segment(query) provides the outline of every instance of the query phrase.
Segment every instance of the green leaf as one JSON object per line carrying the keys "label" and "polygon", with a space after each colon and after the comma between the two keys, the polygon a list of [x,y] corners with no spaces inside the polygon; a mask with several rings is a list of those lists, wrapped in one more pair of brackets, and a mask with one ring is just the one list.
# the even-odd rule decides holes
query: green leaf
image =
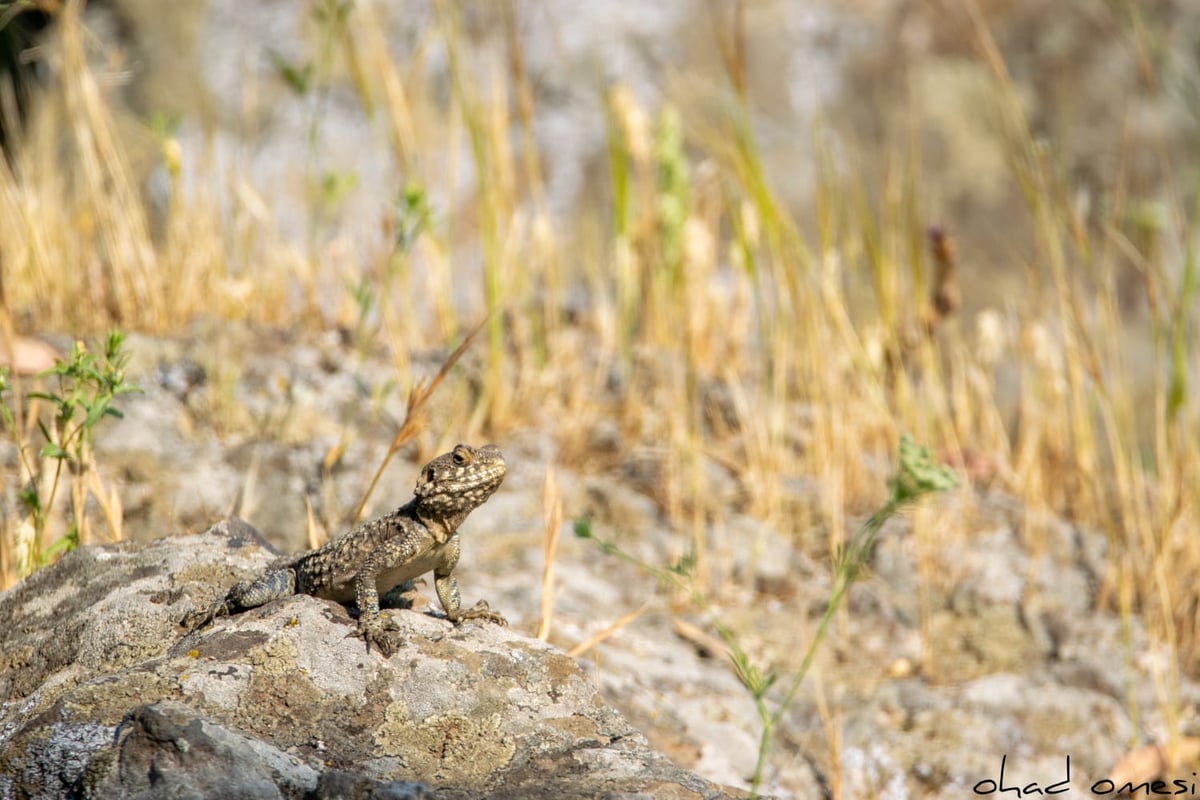
{"label": "green leaf", "polygon": [[105,350],[106,360],[112,362],[122,357],[121,349],[124,339],[124,334],[118,329],[110,329],[106,335]]}
{"label": "green leaf", "polygon": [[751,693],[755,699],[761,699],[775,682],[778,677],[776,673],[772,672],[764,676],[762,672],[753,664],[745,654],[739,650],[730,650],[729,655],[736,677]]}
{"label": "green leaf", "polygon": [[673,573],[682,577],[687,577],[691,575],[695,567],[697,559],[696,553],[694,548],[689,548],[676,562],[667,567],[668,571]]}
{"label": "green leaf", "polygon": [[68,364],[60,359],[56,361],[55,365],[38,373],[36,377],[41,378],[48,378],[57,375],[63,375],[68,368]]}
{"label": "green leaf", "polygon": [[37,489],[36,482],[30,481],[19,493],[19,499],[26,507],[36,514],[39,514],[41,510],[41,504]]}
{"label": "green leaf", "polygon": [[849,554],[845,545],[839,543],[836,545],[832,559],[832,567],[835,572],[840,572],[845,570],[850,560]]}
{"label": "green leaf", "polygon": [[83,424],[85,428],[90,430],[105,414],[108,407],[107,403],[99,402],[87,408],[86,416]]}
{"label": "green leaf", "polygon": [[282,80],[298,95],[302,96],[306,95],[311,87],[311,83],[314,72],[314,65],[310,60],[301,66],[297,66],[288,61],[283,55],[274,49],[268,48],[267,55]]}
{"label": "green leaf", "polygon": [[345,199],[355,187],[358,181],[357,176],[354,172],[341,173],[333,171],[326,171],[321,180],[321,186],[322,200],[326,206],[335,206]]}
{"label": "green leaf", "polygon": [[753,675],[755,668],[749,662],[744,653],[731,651],[730,650],[729,657],[736,676],[745,687],[750,688],[754,680]]}
{"label": "green leaf", "polygon": [[416,184],[409,184],[405,189],[396,213],[394,246],[401,252],[407,252],[424,231],[428,228],[432,214],[423,188]]}
{"label": "green leaf", "polygon": [[70,459],[70,454],[56,443],[49,442],[44,445],[40,451],[40,457],[44,458],[65,459]]}
{"label": "green leaf", "polygon": [[591,526],[590,518],[584,516],[576,519],[573,524],[573,531],[575,536],[582,539],[593,539],[594,535]]}
{"label": "green leaf", "polygon": [[27,396],[32,399],[40,399],[45,400],[53,404],[60,414],[63,407],[66,403],[66,399],[58,395],[40,391],[30,392]]}
{"label": "green leaf", "polygon": [[48,560],[56,556],[73,550],[77,548],[79,544],[79,540],[78,529],[76,525],[72,524],[67,534],[57,540],[46,549],[43,554],[43,559]]}

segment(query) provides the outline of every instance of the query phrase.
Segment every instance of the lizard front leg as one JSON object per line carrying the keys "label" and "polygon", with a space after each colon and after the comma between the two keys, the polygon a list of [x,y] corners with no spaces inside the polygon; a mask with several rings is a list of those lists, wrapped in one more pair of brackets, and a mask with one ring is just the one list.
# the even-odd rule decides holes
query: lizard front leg
{"label": "lizard front leg", "polygon": [[420,548],[418,538],[411,536],[402,536],[380,546],[370,554],[356,573],[354,581],[356,604],[359,612],[358,631],[365,641],[369,650],[373,643],[386,658],[397,652],[403,641],[399,633],[401,629],[394,620],[381,614],[377,585],[377,575],[385,569],[411,561]]}
{"label": "lizard front leg", "polygon": [[469,609],[462,609],[459,590],[456,579],[452,574],[460,555],[459,537],[456,532],[447,544],[442,561],[434,570],[436,592],[449,620],[457,625],[464,621],[477,619],[505,626],[509,623],[500,613],[492,611],[485,600],[481,600]]}

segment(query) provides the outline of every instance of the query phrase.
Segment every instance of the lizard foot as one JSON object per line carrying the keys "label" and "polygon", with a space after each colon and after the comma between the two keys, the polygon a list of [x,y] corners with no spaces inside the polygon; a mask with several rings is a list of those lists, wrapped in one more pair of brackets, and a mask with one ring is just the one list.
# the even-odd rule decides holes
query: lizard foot
{"label": "lizard foot", "polygon": [[366,642],[368,653],[373,643],[385,658],[391,657],[403,643],[403,639],[400,634],[401,628],[393,619],[380,614],[369,617],[365,616],[360,618],[358,626],[358,632]]}
{"label": "lizard foot", "polygon": [[480,600],[471,608],[464,610],[460,610],[456,616],[451,617],[451,621],[457,625],[468,620],[482,620],[503,626],[507,626],[508,622],[502,614],[491,610],[486,600]]}
{"label": "lizard foot", "polygon": [[196,608],[184,616],[179,624],[190,632],[195,631],[208,625],[217,617],[227,615],[229,611],[228,604],[223,601],[207,607]]}

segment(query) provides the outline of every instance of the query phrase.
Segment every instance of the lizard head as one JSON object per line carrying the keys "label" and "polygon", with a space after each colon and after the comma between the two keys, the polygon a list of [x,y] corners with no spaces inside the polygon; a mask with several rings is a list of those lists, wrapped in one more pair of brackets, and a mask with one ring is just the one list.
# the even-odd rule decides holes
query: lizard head
{"label": "lizard head", "polygon": [[436,457],[421,470],[414,491],[418,512],[422,517],[444,519],[457,517],[459,521],[471,511],[485,502],[499,487],[507,472],[505,459],[496,445],[485,445],[477,449],[460,443],[450,452]]}

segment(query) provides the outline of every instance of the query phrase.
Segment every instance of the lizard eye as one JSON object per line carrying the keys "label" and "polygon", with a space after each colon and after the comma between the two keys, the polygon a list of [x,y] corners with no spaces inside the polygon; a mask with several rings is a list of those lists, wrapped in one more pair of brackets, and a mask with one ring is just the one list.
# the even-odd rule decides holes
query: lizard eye
{"label": "lizard eye", "polygon": [[453,460],[455,464],[460,466],[468,463],[470,459],[468,451],[459,445],[453,452]]}

